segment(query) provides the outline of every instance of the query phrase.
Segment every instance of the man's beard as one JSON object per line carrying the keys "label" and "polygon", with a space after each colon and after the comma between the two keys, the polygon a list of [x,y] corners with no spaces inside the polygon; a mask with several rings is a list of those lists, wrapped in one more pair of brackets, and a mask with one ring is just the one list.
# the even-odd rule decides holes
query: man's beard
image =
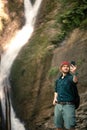
{"label": "man's beard", "polygon": [[71,71],[67,71],[69,72],[62,71],[62,73],[67,74]]}

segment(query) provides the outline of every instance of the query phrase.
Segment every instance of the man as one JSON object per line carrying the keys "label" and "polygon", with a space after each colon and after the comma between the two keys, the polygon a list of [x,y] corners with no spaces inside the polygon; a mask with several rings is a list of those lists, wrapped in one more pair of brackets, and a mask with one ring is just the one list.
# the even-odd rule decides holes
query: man
{"label": "man", "polygon": [[76,71],[77,67],[73,65],[71,67],[68,61],[65,61],[61,63],[60,68],[60,72],[63,74],[59,77],[60,78],[56,80],[55,89],[53,104],[54,106],[55,104],[54,115],[54,122],[57,129],[58,130],[63,130],[63,128],[65,128],[69,130],[74,130],[75,128],[76,123],[75,112],[75,106],[73,102],[74,101],[74,97],[72,89],[72,87],[74,87],[78,81],[77,74],[76,76]]}

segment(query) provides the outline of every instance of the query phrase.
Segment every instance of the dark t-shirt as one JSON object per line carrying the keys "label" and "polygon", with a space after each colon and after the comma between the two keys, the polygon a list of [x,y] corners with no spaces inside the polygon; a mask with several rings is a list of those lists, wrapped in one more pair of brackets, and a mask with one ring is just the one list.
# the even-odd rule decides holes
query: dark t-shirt
{"label": "dark t-shirt", "polygon": [[58,77],[60,78],[56,80],[55,87],[55,92],[59,93],[58,94],[58,96],[57,100],[60,101],[65,102],[69,102],[74,100],[74,97],[72,87],[73,87],[77,84],[73,82],[73,77],[69,72],[62,80],[62,76]]}

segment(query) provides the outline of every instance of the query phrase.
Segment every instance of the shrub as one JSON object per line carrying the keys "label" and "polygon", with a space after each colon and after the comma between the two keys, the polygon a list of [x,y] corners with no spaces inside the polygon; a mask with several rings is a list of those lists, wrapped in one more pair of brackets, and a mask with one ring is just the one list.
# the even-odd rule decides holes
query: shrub
{"label": "shrub", "polygon": [[53,67],[49,70],[48,75],[48,77],[53,77],[57,75],[59,70],[58,71],[58,67]]}

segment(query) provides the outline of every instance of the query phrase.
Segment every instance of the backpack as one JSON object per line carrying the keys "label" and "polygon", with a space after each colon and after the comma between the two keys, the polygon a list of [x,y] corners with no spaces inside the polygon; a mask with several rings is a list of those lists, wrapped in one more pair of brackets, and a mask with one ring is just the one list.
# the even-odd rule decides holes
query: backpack
{"label": "backpack", "polygon": [[73,88],[73,91],[74,99],[73,103],[75,104],[75,109],[78,109],[80,105],[80,96],[78,92],[77,86],[75,85],[71,87]]}

